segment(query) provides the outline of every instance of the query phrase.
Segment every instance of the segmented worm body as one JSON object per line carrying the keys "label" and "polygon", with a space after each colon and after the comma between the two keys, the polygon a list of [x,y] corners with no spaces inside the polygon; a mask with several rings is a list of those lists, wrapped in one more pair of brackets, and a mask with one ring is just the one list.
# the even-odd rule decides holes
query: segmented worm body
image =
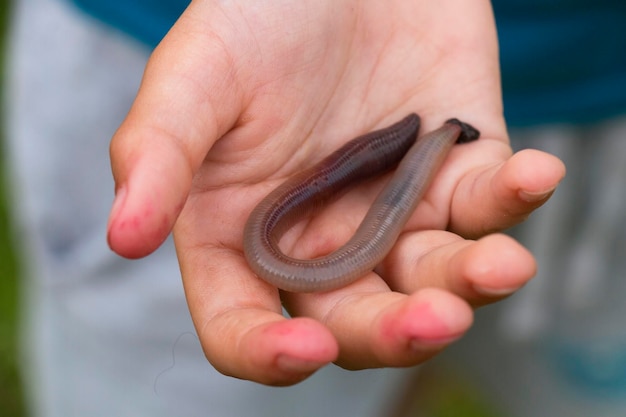
{"label": "segmented worm body", "polygon": [[[390,251],[454,143],[475,140],[479,132],[469,125],[454,119],[449,120],[440,128],[423,136],[416,141],[421,119],[415,114],[411,114],[392,126],[360,136],[346,144],[313,167],[293,176],[273,191],[254,208],[244,228],[244,252],[251,269],[261,278],[281,289],[294,292],[326,291],[346,285],[374,269]],[[328,255],[313,259],[297,259],[284,254],[279,247],[280,237],[312,208],[318,206],[357,181],[377,175],[393,168],[397,164],[397,168],[391,179],[375,200],[355,233],[348,242]]]}

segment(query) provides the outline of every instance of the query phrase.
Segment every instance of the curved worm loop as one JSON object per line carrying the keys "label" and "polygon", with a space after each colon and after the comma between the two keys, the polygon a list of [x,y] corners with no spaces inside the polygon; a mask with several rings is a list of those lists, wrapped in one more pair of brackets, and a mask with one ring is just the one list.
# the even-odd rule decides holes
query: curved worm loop
{"label": "curved worm loop", "polygon": [[[360,136],[346,144],[316,165],[292,177],[273,191],[254,208],[244,228],[244,252],[251,269],[260,277],[280,289],[295,292],[325,291],[344,286],[371,271],[388,254],[454,143],[475,140],[479,135],[478,131],[469,125],[454,119],[449,120],[440,128],[425,135],[416,141],[421,119],[415,114],[411,114],[392,126]],[[354,235],[347,243],[328,255],[313,259],[296,259],[284,254],[277,245],[282,235],[311,209],[333,197],[341,190],[360,180],[377,175],[394,167],[400,161],[392,178],[373,203]]]}

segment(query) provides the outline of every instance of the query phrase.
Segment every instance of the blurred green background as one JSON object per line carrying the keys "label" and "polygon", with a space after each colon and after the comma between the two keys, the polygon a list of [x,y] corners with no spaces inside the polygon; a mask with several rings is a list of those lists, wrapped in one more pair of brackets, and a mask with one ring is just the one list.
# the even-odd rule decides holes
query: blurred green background
{"label": "blurred green background", "polygon": [[[7,183],[5,175],[5,168],[3,146],[0,146],[0,416],[20,417],[25,415],[23,399],[17,367],[18,357],[17,334],[17,285],[18,273],[15,255],[9,234],[10,230],[7,209]],[[10,2],[6,0],[0,0],[0,67],[2,79],[2,95],[4,99],[4,79],[6,35],[10,10]],[[4,145],[4,121],[0,116],[0,144]],[[6,105],[3,100],[2,105]]]}
{"label": "blurred green background", "polygon": [[[23,399],[17,367],[18,357],[17,334],[17,286],[18,272],[14,249],[9,236],[10,229],[7,208],[7,183],[5,175],[5,168],[3,146],[0,146],[0,299],[0,416],[20,417],[25,415]],[[0,67],[2,79],[2,95],[4,99],[4,79],[6,35],[10,10],[10,2],[6,0],[0,0]],[[4,121],[0,116],[0,144],[4,145]],[[3,100],[2,105],[6,105]]]}

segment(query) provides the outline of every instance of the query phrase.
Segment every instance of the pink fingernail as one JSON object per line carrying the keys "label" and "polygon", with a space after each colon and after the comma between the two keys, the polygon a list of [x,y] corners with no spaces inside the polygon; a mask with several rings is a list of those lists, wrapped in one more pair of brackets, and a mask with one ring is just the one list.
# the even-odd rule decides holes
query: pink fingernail
{"label": "pink fingernail", "polygon": [[112,225],[115,221],[125,202],[127,194],[127,189],[125,185],[119,188],[116,193],[115,196],[110,213],[107,228],[107,235],[110,235]]}
{"label": "pink fingernail", "polygon": [[521,287],[501,288],[494,288],[486,287],[478,285],[473,285],[473,289],[478,293],[485,296],[494,297],[501,297],[506,296],[512,294]]}
{"label": "pink fingernail", "polygon": [[460,339],[466,332],[461,332],[461,333],[450,335],[445,337],[431,338],[427,338],[415,337],[410,339],[409,343],[410,347],[413,351],[420,352],[426,349],[430,350],[430,349],[443,347]]}
{"label": "pink fingernail", "polygon": [[546,199],[554,192],[555,188],[551,189],[537,192],[531,192],[523,190],[520,190],[518,194],[521,199],[526,202],[531,203],[538,202]]}
{"label": "pink fingernail", "polygon": [[404,308],[401,314],[390,314],[389,319],[393,319],[389,326],[385,326],[393,337],[399,337],[407,340],[412,349],[417,350],[441,346],[453,342],[462,336],[472,321],[467,317],[472,315],[470,310],[467,315],[458,315],[458,308],[451,312],[446,308],[447,304],[437,307],[430,301],[421,301]]}
{"label": "pink fingernail", "polygon": [[283,354],[278,356],[277,361],[278,367],[283,371],[291,373],[300,373],[307,374],[315,371],[325,365],[327,363],[321,363],[317,361],[313,361],[296,358],[292,356]]}

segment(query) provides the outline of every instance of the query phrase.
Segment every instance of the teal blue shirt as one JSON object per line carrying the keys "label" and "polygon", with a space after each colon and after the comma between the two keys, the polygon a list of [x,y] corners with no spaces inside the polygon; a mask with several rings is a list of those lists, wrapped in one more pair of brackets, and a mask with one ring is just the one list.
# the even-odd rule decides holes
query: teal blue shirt
{"label": "teal blue shirt", "polygon": [[189,4],[191,0],[71,0],[80,8],[100,20],[123,31],[144,43],[152,49],[156,46]]}
{"label": "teal blue shirt", "polygon": [[[533,125],[547,123],[587,123],[626,113],[626,0],[493,0],[499,36],[505,112],[509,124],[514,126]],[[188,4],[189,0],[73,0],[82,9],[153,47],[158,43]]]}
{"label": "teal blue shirt", "polygon": [[520,125],[561,122],[584,123],[596,121],[626,112],[626,0],[493,0],[499,37],[505,112],[509,124]]}

